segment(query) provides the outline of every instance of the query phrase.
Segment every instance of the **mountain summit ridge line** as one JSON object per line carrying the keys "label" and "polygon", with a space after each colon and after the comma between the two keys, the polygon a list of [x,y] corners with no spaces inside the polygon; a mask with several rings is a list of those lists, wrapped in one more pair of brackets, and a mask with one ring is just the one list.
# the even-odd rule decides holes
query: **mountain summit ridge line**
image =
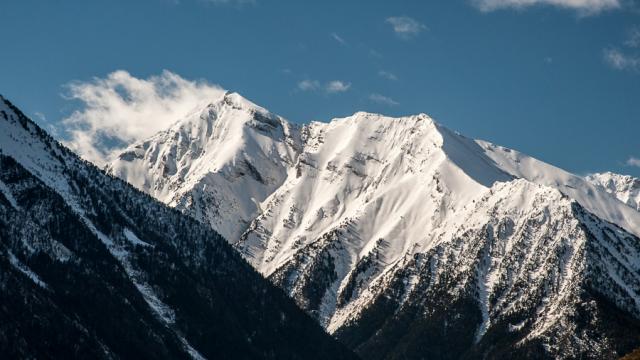
{"label": "mountain summit ridge line", "polygon": [[[507,355],[515,345],[551,356],[561,356],[563,346],[568,357],[590,353],[608,356],[622,350],[619,335],[610,334],[611,341],[593,338],[615,317],[609,308],[631,315],[629,330],[636,329],[640,308],[640,259],[637,236],[640,232],[640,213],[597,184],[508,148],[459,135],[422,114],[397,118],[362,112],[326,123],[314,122],[299,127],[230,92],[191,117],[178,121],[168,130],[132,146],[108,166],[111,173],[127,180],[131,174],[141,174],[148,180],[142,189],[153,195],[168,185],[175,196],[167,203],[213,227],[222,226],[237,236],[228,239],[259,272],[283,289],[325,328],[365,357],[384,358],[396,353],[417,356],[443,346],[462,349],[458,355],[488,353]],[[460,342],[436,336],[425,344],[413,339],[445,331],[456,314],[464,314],[464,322],[456,324]],[[497,334],[506,333],[503,346],[490,350]],[[207,135],[197,138],[197,148],[190,147],[190,133]],[[408,337],[401,350],[391,341]],[[575,343],[570,340],[579,327],[584,329]],[[562,339],[562,346],[548,342],[552,338]],[[628,345],[640,339],[629,337]]]}

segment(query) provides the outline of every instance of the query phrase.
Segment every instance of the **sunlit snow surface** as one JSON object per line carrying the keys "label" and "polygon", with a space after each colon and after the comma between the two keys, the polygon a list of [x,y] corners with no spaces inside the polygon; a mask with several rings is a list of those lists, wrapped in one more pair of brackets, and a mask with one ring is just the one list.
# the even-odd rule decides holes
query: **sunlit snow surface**
{"label": "sunlit snow surface", "polygon": [[626,175],[615,174],[610,172],[600,173],[587,176],[587,180],[593,184],[602,188],[609,193],[615,196],[622,202],[639,211],[640,211],[640,179],[639,179]]}
{"label": "sunlit snow surface", "polygon": [[253,104],[236,94],[225,94],[222,98],[195,111],[168,129],[140,143],[134,144],[108,165],[108,171],[126,180],[137,187],[171,206],[194,213],[200,219],[208,223],[228,240],[238,239],[248,224],[259,212],[257,205],[282,184],[296,157],[295,145],[300,142],[296,127],[289,124],[283,119]]}
{"label": "sunlit snow surface", "polygon": [[[577,176],[513,150],[463,136],[445,128],[424,114],[399,118],[361,112],[326,123],[314,122],[299,128],[234,94],[227,94],[151,138],[132,146],[109,166],[109,170],[170,205],[175,206],[220,231],[262,273],[281,286],[332,333],[356,319],[400,277],[404,287],[398,299],[400,304],[444,285],[444,274],[460,280],[449,292],[453,299],[472,288],[483,320],[477,326],[477,342],[496,321],[533,307],[536,317],[509,325],[509,331],[527,331],[527,339],[546,337],[555,331],[572,331],[568,319],[575,310],[585,280],[631,314],[640,317],[640,247],[635,236],[640,235],[640,213],[628,201],[638,193],[621,194],[608,186]],[[309,287],[323,291],[319,299],[309,298]],[[587,346],[589,339],[578,339],[575,346]]]}

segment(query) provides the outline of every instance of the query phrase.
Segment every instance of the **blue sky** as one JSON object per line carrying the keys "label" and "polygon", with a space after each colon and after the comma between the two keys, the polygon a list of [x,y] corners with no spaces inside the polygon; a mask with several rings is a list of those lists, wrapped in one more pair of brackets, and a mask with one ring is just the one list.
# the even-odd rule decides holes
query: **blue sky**
{"label": "blue sky", "polygon": [[[258,104],[293,121],[326,120],[363,110],[393,115],[427,113],[446,126],[467,135],[511,147],[579,174],[607,170],[640,176],[640,148],[640,13],[635,2],[623,0],[485,0],[413,1],[167,0],[64,0],[3,0],[0,4],[0,32],[4,35],[0,53],[0,91],[45,127],[56,127],[61,137],[65,135],[62,121],[85,106],[79,93],[87,86],[111,86],[103,80],[118,70],[125,70],[126,85],[137,79],[149,80],[153,88],[161,81],[165,69],[198,88],[216,85],[238,92]],[[126,140],[142,136],[133,132]],[[114,124],[119,130],[127,122]],[[75,116],[93,114],[85,111]]]}

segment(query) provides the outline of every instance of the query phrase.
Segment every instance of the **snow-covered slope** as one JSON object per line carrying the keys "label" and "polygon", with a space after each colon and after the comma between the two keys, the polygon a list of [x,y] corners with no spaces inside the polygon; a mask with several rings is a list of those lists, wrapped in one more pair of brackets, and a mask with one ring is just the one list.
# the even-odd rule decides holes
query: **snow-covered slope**
{"label": "snow-covered slope", "polygon": [[640,212],[640,179],[638,179],[628,175],[622,175],[609,172],[605,173],[598,173],[587,176],[586,179],[594,185],[602,188],[619,199],[619,200]]}
{"label": "snow-covered slope", "polygon": [[[262,272],[283,288],[333,333],[359,319],[391,285],[390,280],[407,271],[407,262],[440,249],[445,258],[431,263],[432,281],[441,273],[460,279],[449,291],[454,298],[472,286],[476,293],[465,294],[475,299],[483,317],[475,331],[479,342],[495,320],[510,313],[516,301],[530,305],[536,293],[545,293],[537,306],[538,317],[530,323],[527,339],[539,338],[573,310],[560,311],[576,304],[563,304],[582,290],[577,284],[587,280],[588,258],[597,256],[587,252],[587,238],[573,209],[580,206],[631,229],[636,229],[640,216],[614,198],[566,172],[512,151],[463,137],[439,125],[425,115],[394,119],[372,114],[358,113],[351,117],[333,120],[330,124],[314,123],[303,130],[304,145],[294,173],[265,201],[263,213],[257,217],[236,247]],[[640,316],[637,237],[617,229],[624,255],[613,255],[612,264],[597,265],[608,270],[624,268],[624,275],[607,273],[602,283],[617,283],[612,279],[622,279],[623,293],[609,292],[614,301],[627,305],[626,311]],[[413,288],[429,289],[419,277],[407,276],[400,291],[410,296]],[[508,234],[504,235],[506,242],[491,244],[496,236],[486,234],[488,225]],[[506,287],[516,286],[520,282],[529,286],[528,294],[504,293]],[[547,281],[553,281],[555,287],[550,290]],[[608,226],[598,218],[598,226]]]}
{"label": "snow-covered slope", "polygon": [[287,169],[293,165],[297,154],[296,146],[299,142],[298,129],[279,117],[252,103],[235,93],[226,93],[220,98],[198,108],[165,131],[161,132],[149,139],[131,146],[108,165],[107,170],[167,204],[192,214],[207,223],[230,241],[237,240],[250,222],[259,212],[258,204],[279,187],[287,176]]}
{"label": "snow-covered slope", "polygon": [[[410,357],[444,354],[451,357],[476,356],[514,357],[514,348],[537,355],[612,357],[640,344],[640,324],[640,213],[628,207],[606,191],[577,176],[517,152],[452,132],[423,114],[396,119],[362,112],[326,123],[314,122],[299,129],[300,136],[290,136],[288,157],[275,157],[282,175],[277,186],[262,198],[259,208],[234,246],[262,273],[287,292],[330,331],[367,358]],[[199,220],[215,224],[216,211],[204,213],[187,207],[183,209]],[[190,187],[190,197],[200,197],[198,187]],[[616,310],[629,318],[628,322],[618,322]],[[227,209],[229,204],[213,203],[202,205]],[[253,159],[250,147],[238,153]],[[226,172],[237,168],[232,162]]]}
{"label": "snow-covered slope", "polygon": [[[510,176],[495,167],[478,165],[488,161],[473,141],[449,136],[440,132],[437,125],[425,115],[396,119],[384,118],[373,114],[359,113],[350,118],[334,120],[330,124],[314,123],[304,129],[305,146],[296,166],[296,170],[287,180],[265,203],[263,212],[255,221],[238,246],[261,272],[270,275],[293,257],[297,249],[314,242],[323,235],[340,226],[348,226],[355,236],[345,254],[351,262],[372,250],[378,239],[394,238],[385,251],[386,262],[394,262],[408,250],[428,247],[436,229],[457,226],[452,224],[443,227],[441,222],[452,220],[449,215],[461,210],[486,190],[484,183],[492,182],[496,179],[509,180]],[[452,154],[457,160],[470,165],[470,177],[443,151],[444,142],[461,141],[451,146],[464,152],[470,146],[469,154]]]}
{"label": "snow-covered slope", "polygon": [[176,359],[232,358],[247,359],[355,358],[350,351],[331,338],[289,298],[253,270],[222,237],[208,227],[162,204],[119,179],[109,176],[59,144],[0,95],[0,359],[52,358],[69,359],[108,359],[131,358]]}
{"label": "snow-covered slope", "polygon": [[[497,183],[471,206],[471,211],[460,215],[463,225],[425,251],[409,253],[371,281],[367,279],[372,263],[364,260],[349,277],[346,295],[355,299],[338,308],[329,326],[331,331],[365,357],[379,358],[392,357],[399,353],[408,358],[436,351],[448,352],[452,358],[614,358],[631,350],[639,342],[640,290],[640,239],[609,223],[604,222],[555,189],[520,179],[505,183]],[[358,284],[363,281],[370,283],[364,290]],[[375,252],[374,259],[385,258]]]}
{"label": "snow-covered slope", "polygon": [[478,141],[479,145],[483,147],[487,156],[494,160],[498,166],[514,176],[527,179],[538,184],[549,186],[557,189],[578,202],[591,212],[603,219],[614,223],[637,235],[640,235],[640,217],[637,212],[627,206],[622,206],[618,198],[582,177],[573,174],[516,151],[482,141]]}

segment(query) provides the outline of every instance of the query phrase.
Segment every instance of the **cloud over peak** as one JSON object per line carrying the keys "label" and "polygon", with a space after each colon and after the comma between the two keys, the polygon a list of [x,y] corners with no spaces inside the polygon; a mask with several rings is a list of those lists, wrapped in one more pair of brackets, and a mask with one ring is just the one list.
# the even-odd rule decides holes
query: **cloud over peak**
{"label": "cloud over peak", "polygon": [[86,159],[100,165],[104,164],[115,153],[132,143],[146,138],[164,129],[196,107],[223,95],[224,91],[221,87],[202,81],[193,81],[187,80],[174,73],[165,70],[159,75],[143,79],[137,78],[122,69],[109,74],[104,78],[96,78],[86,82],[73,82],[67,85],[68,91],[67,97],[72,100],[78,100],[83,107],[62,121],[62,132],[67,139],[65,144],[79,153]]}

